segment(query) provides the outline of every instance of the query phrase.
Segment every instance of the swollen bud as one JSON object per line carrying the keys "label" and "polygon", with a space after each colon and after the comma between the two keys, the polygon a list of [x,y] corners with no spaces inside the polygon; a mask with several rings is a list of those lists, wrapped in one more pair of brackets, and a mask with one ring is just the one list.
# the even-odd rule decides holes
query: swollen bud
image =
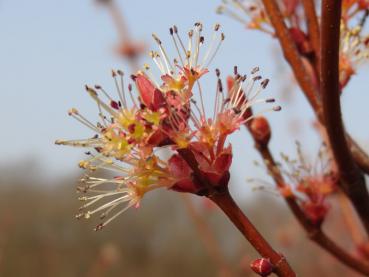
{"label": "swollen bud", "polygon": [[251,122],[249,128],[256,142],[262,145],[262,146],[266,146],[268,144],[271,137],[271,132],[269,124],[266,118],[261,116],[254,118]]}
{"label": "swollen bud", "polygon": [[368,9],[369,7],[369,1],[367,0],[359,0],[358,3],[359,9],[364,10]]}
{"label": "swollen bud", "polygon": [[307,36],[301,29],[292,27],[292,28],[289,29],[290,33],[290,34],[296,45],[300,53],[306,55],[311,53],[312,52],[312,48],[309,41]]}
{"label": "swollen bud", "polygon": [[269,259],[264,258],[260,258],[255,260],[250,264],[251,269],[257,274],[264,277],[269,276],[273,271],[273,266],[269,260]]}

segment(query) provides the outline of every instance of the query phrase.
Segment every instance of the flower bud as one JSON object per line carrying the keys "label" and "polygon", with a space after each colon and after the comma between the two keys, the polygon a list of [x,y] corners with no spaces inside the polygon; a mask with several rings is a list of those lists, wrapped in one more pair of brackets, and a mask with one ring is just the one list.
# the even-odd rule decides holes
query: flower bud
{"label": "flower bud", "polygon": [[269,124],[266,118],[261,116],[259,116],[252,120],[249,128],[256,142],[264,146],[268,144],[269,141],[271,136],[271,132]]}
{"label": "flower bud", "polygon": [[358,254],[361,255],[359,256],[365,259],[369,259],[369,242],[366,242],[359,244],[357,247]]}
{"label": "flower bud", "polygon": [[260,258],[255,260],[250,264],[251,269],[257,274],[264,277],[269,276],[273,271],[273,266],[269,260],[269,259],[264,258]]}
{"label": "flower bud", "polygon": [[289,29],[292,39],[294,40],[299,52],[302,54],[310,54],[312,51],[312,49],[308,39],[306,35],[303,31],[298,28],[295,28],[293,27]]}
{"label": "flower bud", "polygon": [[359,9],[364,10],[369,8],[369,1],[367,0],[359,0],[358,3]]}

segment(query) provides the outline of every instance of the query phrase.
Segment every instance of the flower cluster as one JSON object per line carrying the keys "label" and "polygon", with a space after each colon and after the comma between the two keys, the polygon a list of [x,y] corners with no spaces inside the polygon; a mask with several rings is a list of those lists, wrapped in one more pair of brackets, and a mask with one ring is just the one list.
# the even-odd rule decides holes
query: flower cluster
{"label": "flower cluster", "polygon": [[355,75],[358,66],[364,62],[369,59],[369,35],[362,35],[362,26],[358,25],[354,27],[350,27],[342,22],[341,27],[340,54],[339,70],[340,74],[340,84],[342,88],[346,86],[354,73]]}
{"label": "flower cluster", "polygon": [[261,1],[255,0],[257,1],[251,1],[229,0],[224,0],[222,4],[217,7],[217,13],[227,15],[236,20],[240,22],[248,28],[260,30],[269,33],[271,32],[270,27],[269,19],[267,16]]}
{"label": "flower cluster", "polygon": [[369,1],[367,0],[343,0],[342,3],[342,20],[346,22],[363,12],[366,13],[366,11],[369,7]]}
{"label": "flower cluster", "polygon": [[[219,25],[215,25],[211,43],[206,52],[201,56],[201,49],[205,41],[202,31],[202,23],[196,23],[188,33],[188,44],[186,48],[176,26],[169,29],[178,56],[171,61],[158,36],[152,35],[158,46],[158,51],[151,51],[150,55],[160,72],[160,81],[156,80],[148,64],[142,70],[131,76],[132,83],[126,84],[123,72],[117,70],[112,73],[118,96],[113,97],[100,85],[85,87],[88,94],[97,104],[100,120],[96,125],[79,113],[77,109],[71,109],[68,114],[93,131],[94,135],[90,138],[79,140],[57,140],[57,144],[76,146],[89,148],[87,159],[80,162],[79,166],[89,172],[82,179],[77,191],[83,195],[79,199],[85,202],[76,218],[87,218],[99,212],[101,219],[108,218],[97,226],[96,230],[101,229],[120,214],[132,206],[137,207],[145,194],[155,189],[162,188],[202,195],[208,195],[227,186],[229,178],[229,170],[232,160],[232,147],[226,144],[226,138],[251,118],[247,112],[254,103],[274,101],[258,99],[259,93],[267,86],[268,80],[258,75],[258,68],[254,69],[249,77],[240,75],[235,67],[233,79],[234,83],[230,95],[224,95],[222,82],[220,78],[220,71],[216,70],[217,81],[214,100],[214,108],[210,116],[206,113],[204,99],[210,97],[204,94],[199,81],[208,71],[208,66],[216,55],[224,38]],[[95,177],[90,173],[99,169],[113,170],[117,176],[110,178]],[[159,149],[164,149],[167,153],[161,153]],[[280,110],[276,107],[270,110]]]}
{"label": "flower cluster", "polygon": [[[269,34],[274,35],[274,32],[267,14],[264,8],[264,6],[261,0],[223,0],[221,5],[219,5],[217,9],[217,13],[226,15],[240,22],[248,28],[262,31]],[[278,2],[284,18],[288,21],[290,26],[294,28],[297,23],[298,24],[300,16],[298,10],[299,2],[295,0],[284,0]]]}
{"label": "flower cluster", "polygon": [[[341,88],[345,87],[356,72],[359,65],[368,59],[369,55],[369,36],[363,33],[365,23],[369,14],[369,0],[344,0],[342,4],[341,38],[340,41],[340,80]],[[271,24],[263,4],[261,0],[223,0],[223,2],[217,9],[218,13],[227,15],[245,25],[249,28],[258,30],[269,34],[274,37],[274,29]],[[313,51],[310,39],[306,32],[307,26],[303,23],[306,22],[305,15],[302,10],[301,2],[293,0],[277,1],[291,36],[298,50],[302,56],[312,57]]]}
{"label": "flower cluster", "polygon": [[327,201],[327,197],[336,191],[338,179],[333,169],[332,162],[329,157],[325,146],[322,146],[318,153],[315,163],[313,164],[306,161],[302,152],[300,144],[297,142],[297,149],[298,157],[296,160],[292,160],[287,156],[283,154],[281,155],[286,168],[281,166],[281,171],[284,175],[286,184],[279,190],[284,197],[295,197],[307,217],[315,224],[320,224],[324,219],[330,207]]}

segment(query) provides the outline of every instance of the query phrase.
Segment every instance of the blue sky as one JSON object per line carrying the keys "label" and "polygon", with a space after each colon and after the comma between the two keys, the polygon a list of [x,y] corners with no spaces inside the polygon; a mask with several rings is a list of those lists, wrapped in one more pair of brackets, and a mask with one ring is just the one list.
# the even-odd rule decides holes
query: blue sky
{"label": "blue sky", "polygon": [[[109,74],[112,68],[129,69],[113,51],[118,38],[112,21],[107,12],[92,1],[52,0],[0,0],[0,93],[1,97],[0,108],[1,124],[0,165],[15,164],[25,158],[32,159],[41,166],[43,175],[52,179],[70,172],[77,172],[77,162],[82,156],[82,150],[57,146],[52,143],[58,138],[80,138],[91,135],[87,130],[67,116],[67,110],[72,107],[78,107],[87,117],[96,115],[95,106],[86,95],[83,88],[85,84],[101,84],[108,88],[114,86]],[[219,67],[223,73],[232,72],[233,65],[239,65],[240,71],[247,72],[255,66],[260,66],[263,75],[272,79],[265,96],[279,98],[279,103],[283,108],[282,112],[267,115],[271,120],[274,127],[272,144],[273,150],[276,154],[280,152],[294,153],[294,139],[301,140],[305,151],[314,153],[318,144],[318,139],[311,126],[311,112],[304,99],[296,89],[285,93],[294,95],[292,102],[279,97],[283,82],[290,82],[278,74],[280,59],[276,58],[279,52],[278,45],[268,37],[258,32],[246,30],[241,24],[224,16],[217,15],[214,11],[219,1],[198,1],[194,0],[180,1],[123,1],[118,1],[134,37],[145,42],[151,48],[155,47],[151,38],[151,32],[156,32],[169,47],[168,27],[175,24],[182,30],[188,30],[195,21],[202,21],[208,30],[217,22],[221,23],[226,39],[210,70]],[[369,136],[365,119],[369,116],[368,105],[369,96],[368,67],[364,67],[354,79],[343,96],[345,118],[349,130],[360,143],[368,145]],[[258,158],[248,134],[243,130],[236,135],[232,141],[237,157],[234,161],[233,167],[234,177],[240,185],[246,184],[245,179],[261,173],[252,166],[252,161]],[[215,75],[210,73],[205,88],[214,91]],[[295,122],[298,118],[297,132],[291,132],[290,121]],[[141,62],[149,62],[148,55]]]}

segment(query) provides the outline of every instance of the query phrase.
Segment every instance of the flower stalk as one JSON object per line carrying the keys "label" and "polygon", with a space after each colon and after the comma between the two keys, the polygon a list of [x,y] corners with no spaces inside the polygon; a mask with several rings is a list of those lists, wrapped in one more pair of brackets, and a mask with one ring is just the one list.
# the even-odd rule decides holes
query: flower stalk
{"label": "flower stalk", "polygon": [[296,276],[295,272],[292,269],[284,256],[274,250],[271,246],[259,232],[242,211],[235,202],[229,192],[227,187],[223,189],[225,190],[208,195],[208,198],[212,200],[227,216],[255,249],[259,254],[266,258],[270,260],[274,267],[274,272],[279,276]]}

